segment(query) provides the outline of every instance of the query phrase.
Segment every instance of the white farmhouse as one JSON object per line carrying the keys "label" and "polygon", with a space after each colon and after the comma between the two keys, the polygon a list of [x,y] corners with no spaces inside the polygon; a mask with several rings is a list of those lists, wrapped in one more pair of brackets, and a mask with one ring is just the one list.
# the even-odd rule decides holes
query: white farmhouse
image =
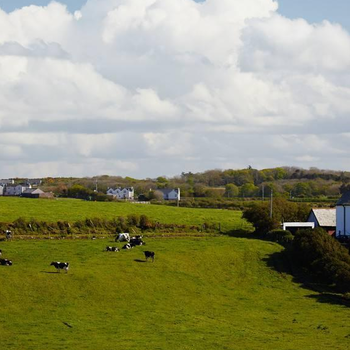
{"label": "white farmhouse", "polygon": [[18,185],[16,185],[11,186],[6,186],[4,192],[4,196],[21,196],[24,191],[29,188],[31,188],[31,186]]}
{"label": "white farmhouse", "polygon": [[132,187],[127,187],[125,188],[115,188],[117,189],[109,188],[107,191],[107,195],[113,196],[115,198],[120,199],[133,200],[134,198],[134,188]]}
{"label": "white farmhouse", "polygon": [[163,194],[164,201],[165,200],[175,200],[180,201],[180,188],[176,188],[178,189],[159,189]]}
{"label": "white farmhouse", "polygon": [[339,200],[336,205],[336,237],[341,236],[350,236],[350,191],[346,192],[345,192]]}

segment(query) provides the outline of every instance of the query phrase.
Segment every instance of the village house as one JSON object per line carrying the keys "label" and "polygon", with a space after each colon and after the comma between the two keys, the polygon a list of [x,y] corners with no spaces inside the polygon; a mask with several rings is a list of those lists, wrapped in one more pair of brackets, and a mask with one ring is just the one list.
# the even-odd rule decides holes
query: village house
{"label": "village house", "polygon": [[178,189],[159,189],[158,191],[162,192],[164,200],[175,200],[180,201],[180,188],[176,188]]}
{"label": "village house", "polygon": [[110,196],[112,196],[117,199],[133,200],[134,198],[134,188],[132,187],[127,187],[125,188],[115,188],[117,189],[110,188],[108,189],[106,194]]}
{"label": "village house", "polygon": [[49,192],[45,192],[38,188],[28,188],[23,192],[21,196],[27,198],[52,198],[54,197],[53,193]]}
{"label": "village house", "polygon": [[338,201],[336,205],[336,237],[342,236],[346,236],[350,237],[350,191],[346,191]]}
{"label": "village house", "polygon": [[333,235],[335,234],[336,226],[336,209],[332,208],[321,208],[319,209],[312,209],[310,212],[307,222],[312,222],[315,224],[315,228],[319,227],[325,230],[328,234]]}
{"label": "village house", "polygon": [[24,191],[29,188],[31,188],[31,186],[27,186],[19,184],[20,185],[6,185],[4,189],[3,195],[6,196],[21,196]]}

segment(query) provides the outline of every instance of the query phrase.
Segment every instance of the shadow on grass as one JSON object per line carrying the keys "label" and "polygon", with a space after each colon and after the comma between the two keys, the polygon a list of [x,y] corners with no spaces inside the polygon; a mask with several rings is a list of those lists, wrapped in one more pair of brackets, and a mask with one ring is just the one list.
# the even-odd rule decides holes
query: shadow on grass
{"label": "shadow on grass", "polygon": [[[52,271],[41,271],[41,273],[52,274],[60,274],[60,272]],[[61,273],[64,274],[68,274],[66,273]]]}
{"label": "shadow on grass", "polygon": [[145,263],[148,261],[139,259],[134,259],[135,262],[141,263]]}
{"label": "shadow on grass", "polygon": [[320,303],[326,303],[336,305],[341,305],[346,307],[350,307],[350,300],[347,299],[340,294],[335,293],[333,289],[329,286],[325,284],[320,283],[304,272],[301,267],[294,263],[286,250],[280,252],[276,252],[263,259],[267,264],[267,266],[276,271],[280,274],[282,278],[287,278],[287,276],[292,276],[292,282],[299,284],[303,289],[310,290],[319,293],[317,294],[312,294],[305,296],[308,298],[313,299]]}
{"label": "shadow on grass", "polygon": [[323,294],[313,295],[308,295],[307,297],[315,300],[320,303],[324,303],[336,305],[340,305],[348,307],[350,307],[350,300],[340,295],[331,293],[321,293]]}
{"label": "shadow on grass", "polygon": [[240,229],[236,230],[232,230],[224,233],[222,234],[226,235],[230,237],[239,238],[255,239],[259,239],[259,237],[252,232],[248,230]]}

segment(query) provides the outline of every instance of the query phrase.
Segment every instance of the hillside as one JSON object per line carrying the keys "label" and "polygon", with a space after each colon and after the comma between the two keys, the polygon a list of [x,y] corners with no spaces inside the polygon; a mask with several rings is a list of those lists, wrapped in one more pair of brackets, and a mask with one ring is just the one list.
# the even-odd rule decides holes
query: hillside
{"label": "hillside", "polygon": [[[157,252],[155,262],[143,263],[142,248],[110,254],[101,250],[110,242],[104,240],[88,241],[48,241],[30,242],[26,241],[0,242],[0,248],[15,262],[12,267],[0,266],[0,342],[6,350],[78,349],[141,349],[266,349],[348,349],[350,342],[350,331],[348,325],[350,308],[333,303],[291,281],[291,277],[277,272],[269,267],[271,255],[279,252],[281,247],[273,243],[225,237],[211,239],[158,239],[148,240],[147,249]],[[52,260],[70,261],[71,269],[68,274],[57,274],[49,265]],[[281,264],[277,257],[273,263]]]}
{"label": "hillside", "polygon": [[20,217],[28,219],[34,218],[41,221],[53,222],[61,220],[72,222],[78,220],[83,220],[87,218],[111,218],[119,216],[126,216],[131,213],[141,215],[147,215],[150,219],[164,223],[172,223],[190,225],[200,225],[206,222],[210,223],[221,224],[221,228],[224,232],[232,230],[245,229],[251,229],[251,227],[246,221],[241,218],[242,214],[240,211],[232,211],[213,209],[198,209],[170,207],[166,206],[134,204],[129,203],[109,202],[95,202],[71,199],[42,200],[10,197],[0,197],[0,222],[12,222]]}

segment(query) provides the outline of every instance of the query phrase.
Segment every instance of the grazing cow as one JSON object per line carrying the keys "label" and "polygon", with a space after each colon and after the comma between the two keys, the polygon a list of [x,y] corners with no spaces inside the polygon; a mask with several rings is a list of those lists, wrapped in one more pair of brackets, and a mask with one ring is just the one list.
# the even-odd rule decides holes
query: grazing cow
{"label": "grazing cow", "polygon": [[2,250],[0,250],[0,257],[2,254]]}
{"label": "grazing cow", "polygon": [[124,249],[130,249],[134,247],[135,246],[129,243],[128,243],[126,244],[121,248]]}
{"label": "grazing cow", "polygon": [[11,260],[5,259],[0,259],[0,265],[7,266],[11,266],[13,264]]}
{"label": "grazing cow", "polygon": [[108,246],[106,247],[106,251],[117,252],[119,251],[119,248],[118,247]]}
{"label": "grazing cow", "polygon": [[[145,245],[145,243],[141,238],[137,238],[133,237],[130,240],[130,244],[135,245],[133,246],[138,246]],[[137,236],[140,237],[142,236]]]}
{"label": "grazing cow", "polygon": [[7,240],[11,240],[12,238],[12,232],[10,230],[6,230],[6,238]]}
{"label": "grazing cow", "polygon": [[118,236],[117,236],[115,241],[118,242],[116,241],[122,242],[127,241],[125,242],[130,242],[130,237],[129,233],[119,233]]}
{"label": "grazing cow", "polygon": [[148,258],[151,258],[153,263],[154,261],[154,259],[155,253],[150,251],[144,251],[144,254],[147,262]]}
{"label": "grazing cow", "polygon": [[53,262],[50,265],[50,266],[54,266],[56,268],[57,272],[60,272],[61,270],[65,270],[67,274],[69,267],[69,263],[67,262]]}

